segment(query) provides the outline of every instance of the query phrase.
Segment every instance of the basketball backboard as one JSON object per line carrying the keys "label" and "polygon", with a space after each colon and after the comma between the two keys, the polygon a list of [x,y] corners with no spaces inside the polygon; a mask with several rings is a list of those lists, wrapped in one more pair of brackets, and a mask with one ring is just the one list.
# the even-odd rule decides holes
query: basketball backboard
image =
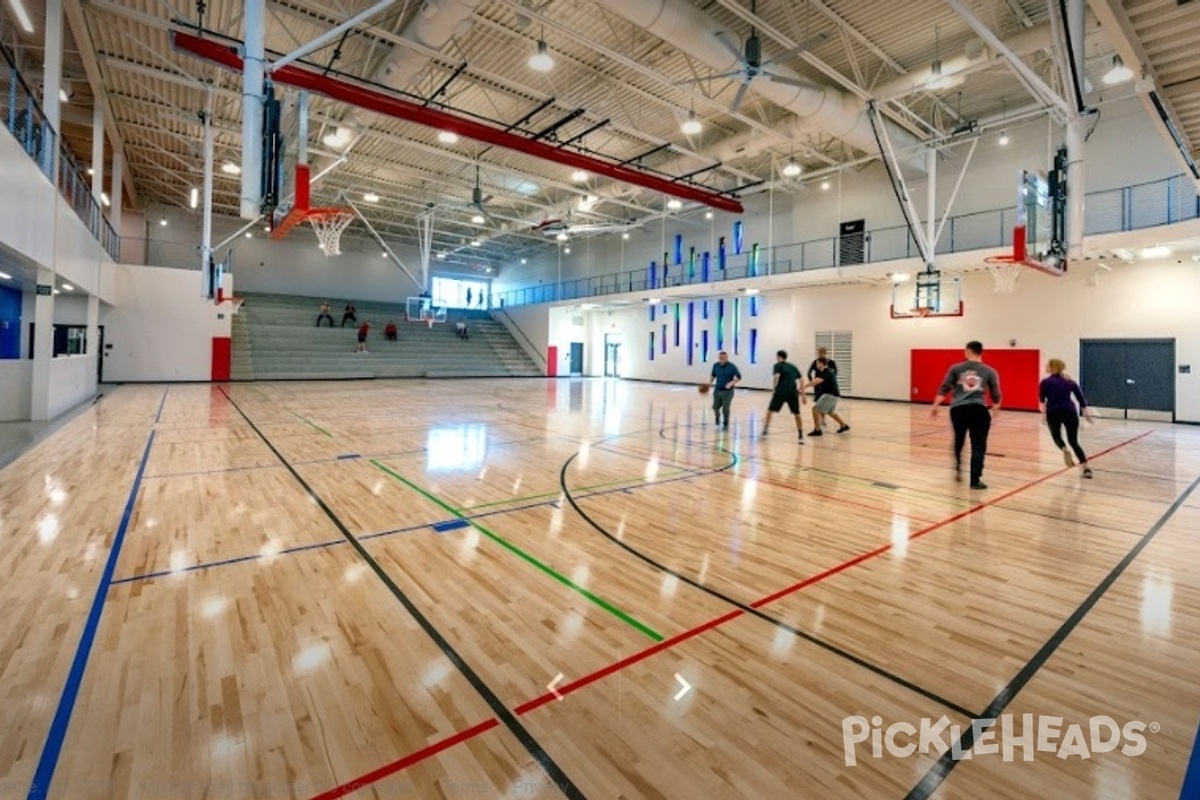
{"label": "basketball backboard", "polygon": [[961,281],[959,277],[949,277],[936,270],[927,270],[911,277],[903,274],[892,274],[892,299],[890,314],[892,319],[962,316],[964,312]]}
{"label": "basketball backboard", "polygon": [[1065,172],[1065,153],[1060,152],[1055,160],[1055,167],[1048,176],[1038,170],[1023,169],[1019,171],[1016,216],[1011,263],[1022,265],[1050,274],[1059,275],[1065,272],[1067,267],[1065,244],[1065,201],[1067,188],[1063,179]]}

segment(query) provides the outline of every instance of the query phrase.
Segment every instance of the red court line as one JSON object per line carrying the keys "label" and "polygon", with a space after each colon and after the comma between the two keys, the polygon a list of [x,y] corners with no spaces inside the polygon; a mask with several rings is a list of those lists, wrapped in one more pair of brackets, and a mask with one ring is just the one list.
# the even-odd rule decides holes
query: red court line
{"label": "red court line", "polygon": [[[521,716],[657,654],[745,615],[743,609],[733,609],[725,614],[677,634],[598,670],[558,687],[556,693],[547,692],[514,708],[513,713]],[[498,721],[494,718],[453,735],[318,796],[313,800],[332,800],[364,787],[417,763],[461,742],[466,741],[498,725]],[[757,609],[889,551],[895,546],[890,543],[866,552],[748,605]],[[908,535],[908,542],[926,535],[1070,471],[1073,468],[1061,468],[929,526]],[[1091,461],[1149,436],[1153,431],[1149,431],[1091,455]]]}
{"label": "red court line", "polygon": [[332,800],[346,795],[383,779],[455,745],[474,737],[498,726],[500,722],[495,718],[491,718],[477,725],[447,737],[411,754],[316,796],[313,800]]}

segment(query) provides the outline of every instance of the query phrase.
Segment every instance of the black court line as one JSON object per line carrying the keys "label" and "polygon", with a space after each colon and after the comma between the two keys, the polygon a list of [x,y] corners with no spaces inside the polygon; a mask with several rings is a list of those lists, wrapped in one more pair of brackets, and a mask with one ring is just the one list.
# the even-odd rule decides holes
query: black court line
{"label": "black court line", "polygon": [[[1004,710],[1045,664],[1116,581],[1148,545],[1200,485],[1200,477],[1197,477],[1174,502],[1047,641],[996,696],[987,708],[972,719],[992,719],[994,724]],[[954,747],[946,751],[906,796],[906,800],[925,800],[934,794],[959,762],[953,756],[954,752],[967,753],[972,749],[975,737],[975,726],[968,726]]]}
{"label": "black court line", "polygon": [[330,520],[380,580],[485,701],[497,717],[517,739],[559,789],[569,798],[585,798],[583,794],[547,752],[521,724],[505,705],[378,563],[320,496],[301,476],[256,426],[221,386],[221,392]]}
{"label": "black court line", "polygon": [[[576,513],[594,529],[610,541],[650,566],[750,615],[756,617],[915,693],[957,713],[967,719],[972,719],[972,712],[957,704],[813,635],[798,629],[754,607],[729,596],[667,566],[617,538],[591,517],[580,507],[567,485],[566,474],[571,464],[579,454],[575,453],[564,463],[560,471],[560,485],[566,499]],[[721,448],[725,452],[735,457],[729,466],[713,472],[724,472],[738,464],[737,455]]]}

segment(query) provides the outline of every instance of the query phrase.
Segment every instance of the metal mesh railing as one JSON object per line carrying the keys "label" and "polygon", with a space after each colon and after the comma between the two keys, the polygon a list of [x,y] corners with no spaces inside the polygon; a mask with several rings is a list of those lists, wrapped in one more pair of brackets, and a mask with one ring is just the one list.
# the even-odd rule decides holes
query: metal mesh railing
{"label": "metal mesh railing", "polygon": [[[1085,233],[1089,235],[1142,229],[1200,218],[1200,199],[1191,180],[1182,175],[1156,181],[1090,193],[1085,197]],[[623,271],[594,277],[500,292],[493,295],[493,307],[551,302],[751,277],[748,253],[728,257],[724,270],[718,267],[716,256],[707,276],[699,270],[690,275],[685,265],[670,265],[665,276],[661,267]],[[961,215],[948,219],[936,247],[938,254],[1011,247],[1016,214],[1012,207]],[[758,275],[839,267],[839,241],[837,236],[777,246],[760,253]],[[907,228],[902,226],[867,231],[864,254],[867,264],[917,257],[920,251]]]}

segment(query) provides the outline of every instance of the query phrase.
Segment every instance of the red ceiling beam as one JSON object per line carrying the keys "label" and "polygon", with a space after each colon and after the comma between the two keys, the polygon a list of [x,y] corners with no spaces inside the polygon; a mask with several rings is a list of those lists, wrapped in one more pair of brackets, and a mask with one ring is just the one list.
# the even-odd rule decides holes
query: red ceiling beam
{"label": "red ceiling beam", "polygon": [[[523,153],[555,163],[601,175],[684,200],[696,202],[738,215],[745,209],[737,199],[692,185],[684,184],[506,131],[500,128],[427,107],[399,97],[293,65],[270,72],[273,82],[311,91],[371,111],[436,129],[450,131],[472,140]],[[238,72],[243,71],[243,61],[233,45],[174,30],[171,35],[175,48]]]}

